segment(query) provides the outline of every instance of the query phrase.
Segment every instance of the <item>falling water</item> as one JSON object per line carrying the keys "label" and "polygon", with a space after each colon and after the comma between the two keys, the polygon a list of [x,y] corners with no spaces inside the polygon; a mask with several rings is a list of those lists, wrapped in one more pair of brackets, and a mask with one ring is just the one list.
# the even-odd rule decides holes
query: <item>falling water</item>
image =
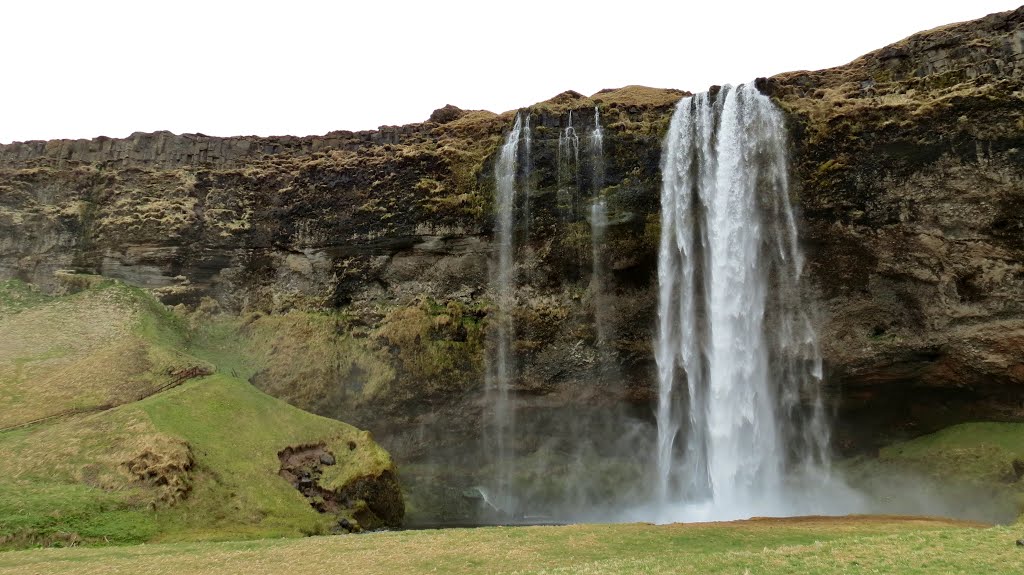
{"label": "falling water", "polygon": [[501,150],[495,166],[496,192],[496,234],[497,260],[491,271],[491,287],[496,305],[496,334],[488,375],[486,403],[493,411],[485,444],[490,448],[496,474],[493,501],[506,512],[513,508],[511,488],[512,478],[512,445],[515,423],[509,395],[514,368],[511,348],[514,335],[514,327],[511,313],[514,303],[514,221],[519,148],[522,122],[518,114]]}
{"label": "falling water", "polygon": [[603,187],[605,174],[604,169],[603,130],[601,125],[600,112],[599,108],[595,105],[594,112],[594,127],[591,133],[590,141],[591,139],[592,182],[594,197],[598,198]]}
{"label": "falling water", "polygon": [[579,137],[573,125],[573,115],[570,109],[568,116],[568,126],[559,134],[558,149],[558,175],[559,203],[563,213],[563,219],[573,219],[577,214],[577,196],[579,181]]}
{"label": "falling water", "polygon": [[594,304],[594,319],[597,336],[597,347],[600,357],[602,376],[606,376],[609,362],[607,344],[609,330],[605,298],[604,242],[608,219],[606,199],[602,195],[604,176],[603,130],[601,126],[599,107],[594,107],[594,127],[590,135],[592,199],[590,219],[591,227],[592,260],[591,279],[591,292]]}
{"label": "falling water", "polygon": [[531,222],[530,199],[531,192],[530,185],[530,175],[532,172],[532,131],[531,127],[532,115],[527,113],[525,125],[522,131],[524,152],[524,171],[525,175],[522,195],[523,217],[527,234]]}
{"label": "falling water", "polygon": [[566,167],[574,172],[579,166],[579,137],[573,125],[573,114],[571,109],[568,114],[568,123],[562,134],[560,134],[559,145],[559,154]]}
{"label": "falling water", "polygon": [[761,514],[782,515],[795,513],[798,498],[787,492],[785,481],[794,468],[819,471],[827,467],[829,437],[817,390],[821,375],[821,362],[810,320],[800,305],[799,286],[802,264],[789,197],[783,117],[770,100],[748,85],[680,100],[665,140],[659,261],[659,312],[656,350],[659,384],[656,499],[662,510],[679,503],[675,519],[727,519]]}

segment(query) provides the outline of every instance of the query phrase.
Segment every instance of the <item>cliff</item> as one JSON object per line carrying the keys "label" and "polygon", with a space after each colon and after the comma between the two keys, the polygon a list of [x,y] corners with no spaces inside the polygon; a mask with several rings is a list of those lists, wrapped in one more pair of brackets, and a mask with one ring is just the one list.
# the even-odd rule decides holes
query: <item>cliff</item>
{"label": "cliff", "polygon": [[[421,125],[303,138],[212,138],[200,135],[138,134],[119,140],[29,142],[0,146],[0,279],[18,278],[58,292],[57,270],[105,275],[149,289],[170,305],[181,304],[234,332],[249,361],[261,368],[251,378],[256,386],[303,408],[369,428],[407,469],[407,476],[457,480],[459,466],[472,467],[481,447],[474,444],[486,408],[480,402],[492,300],[488,293],[488,259],[491,251],[495,153],[516,112],[496,114],[445,107]],[[788,114],[795,198],[807,263],[808,302],[813,302],[826,365],[827,395],[839,423],[835,445],[856,452],[970,419],[1024,420],[1020,396],[1024,369],[1024,8],[918,34],[835,69],[789,73],[756,81]],[[523,453],[559,452],[551,443],[567,412],[584,413],[606,448],[635,440],[624,427],[649,419],[656,382],[650,336],[655,312],[661,141],[679,91],[628,87],[587,97],[570,91],[528,108],[533,127],[528,226],[521,227],[516,312],[517,407],[525,416]],[[573,164],[560,155],[558,139],[570,122],[581,136],[592,130],[597,106],[605,135],[600,179],[586,149]],[[588,205],[596,193],[608,203],[608,227],[600,252],[592,250]],[[598,289],[592,280],[595,252],[606,272]],[[595,318],[600,312],[606,337],[598,337]]]}
{"label": "cliff", "polygon": [[765,87],[792,116],[795,168],[803,214],[802,233],[810,254],[809,271],[826,314],[822,340],[831,370],[829,382],[843,416],[839,419],[850,441],[869,432],[910,436],[958,421],[990,418],[1019,420],[1024,414],[1018,398],[1023,380],[1022,313],[1024,226],[1021,209],[1024,198],[1024,9],[917,34],[836,69],[785,74],[765,81]]}

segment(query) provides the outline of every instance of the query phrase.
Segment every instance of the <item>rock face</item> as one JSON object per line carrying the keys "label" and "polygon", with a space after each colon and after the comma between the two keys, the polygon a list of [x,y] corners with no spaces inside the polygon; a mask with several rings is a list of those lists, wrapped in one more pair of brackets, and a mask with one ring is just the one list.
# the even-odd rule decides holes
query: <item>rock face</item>
{"label": "rock face", "polygon": [[[56,291],[55,271],[66,269],[115,277],[153,290],[165,301],[246,317],[242,337],[274,339],[259,351],[271,366],[253,379],[256,385],[297,405],[369,428],[415,478],[419,461],[446,461],[420,475],[444,486],[447,470],[473,463],[484,408],[480,402],[489,323],[488,263],[491,250],[495,152],[514,117],[445,106],[420,125],[304,138],[212,138],[200,135],[137,134],[122,140],[28,142],[0,146],[0,279],[17,277]],[[964,420],[1024,418],[1024,114],[1024,8],[918,34],[838,68],[758,79],[756,86],[783,107],[790,124],[794,186],[807,262],[809,301],[815,302],[827,371],[828,396],[838,418],[837,448],[853,452]],[[521,228],[516,313],[517,409],[526,415],[526,450],[539,450],[564,410],[587,410],[649,420],[656,382],[650,332],[654,324],[661,143],[673,107],[683,92],[629,87],[585,97],[571,91],[529,108],[533,129],[529,228]],[[603,197],[607,200],[609,225],[600,256],[608,274],[598,299],[591,283],[593,256],[588,208],[595,182],[586,155],[569,167],[559,153],[558,136],[570,123],[580,135],[593,128],[593,107],[600,107],[604,136]],[[600,305],[610,336],[599,342],[593,318]]]}
{"label": "rock face", "polygon": [[795,171],[804,214],[802,231],[812,257],[808,267],[823,309],[825,355],[832,369],[828,382],[842,415],[840,441],[855,445],[889,436],[902,437],[969,419],[1020,419],[1024,414],[1020,399],[1024,370],[1024,306],[1024,221],[1021,210],[1024,186],[1024,10],[1019,10],[921,33],[835,69],[814,73],[789,73],[765,81],[762,88],[778,99],[793,119]]}

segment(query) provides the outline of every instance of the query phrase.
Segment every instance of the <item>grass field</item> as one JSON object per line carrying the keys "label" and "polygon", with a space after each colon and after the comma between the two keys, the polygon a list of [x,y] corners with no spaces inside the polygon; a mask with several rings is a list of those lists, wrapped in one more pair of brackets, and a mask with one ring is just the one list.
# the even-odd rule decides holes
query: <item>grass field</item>
{"label": "grass field", "polygon": [[110,282],[96,288],[59,298],[46,296],[19,282],[0,282],[0,331],[4,336],[0,343],[0,429],[73,412],[86,412],[133,402],[174,382],[180,373],[191,371],[211,372],[214,367],[183,352],[184,342],[179,323],[163,307],[140,291]]}
{"label": "grass field", "polygon": [[639,524],[460,529],[372,533],[363,535],[209,543],[178,543],[127,547],[46,549],[0,553],[0,573],[14,575],[69,573],[84,575],[143,573],[155,575],[358,573],[362,575],[391,575],[425,573],[468,574],[580,574],[697,573],[766,574],[858,573],[1021,575],[1024,570],[1024,550],[1013,543],[1020,535],[1011,527],[981,528],[976,525],[942,520],[890,517],[762,519],[741,522],[656,526]]}

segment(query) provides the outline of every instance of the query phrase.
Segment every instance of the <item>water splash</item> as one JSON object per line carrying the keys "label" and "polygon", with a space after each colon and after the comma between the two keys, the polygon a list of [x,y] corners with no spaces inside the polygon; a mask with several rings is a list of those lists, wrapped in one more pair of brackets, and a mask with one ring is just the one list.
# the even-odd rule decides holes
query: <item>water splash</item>
{"label": "water splash", "polygon": [[800,304],[801,255],[789,196],[784,118],[770,100],[748,85],[687,97],[679,102],[665,140],[659,261],[659,310],[656,352],[659,384],[655,495],[657,506],[677,519],[728,519],[762,514],[785,515],[807,507],[786,487],[795,466],[807,474],[827,474],[829,436],[818,390],[822,365],[812,324]]}

